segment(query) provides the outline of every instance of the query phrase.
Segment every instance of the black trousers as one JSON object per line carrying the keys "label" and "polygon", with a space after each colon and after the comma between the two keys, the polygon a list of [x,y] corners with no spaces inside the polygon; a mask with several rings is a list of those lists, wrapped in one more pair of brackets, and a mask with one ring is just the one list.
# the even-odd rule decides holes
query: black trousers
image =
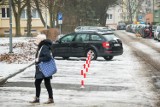
{"label": "black trousers", "polygon": [[[53,99],[53,93],[51,84],[50,79],[51,78],[45,78],[44,81],[45,86],[47,90],[49,98]],[[38,97],[40,97],[41,89],[41,84],[43,79],[36,79],[35,81],[36,93],[36,97],[40,98]]]}

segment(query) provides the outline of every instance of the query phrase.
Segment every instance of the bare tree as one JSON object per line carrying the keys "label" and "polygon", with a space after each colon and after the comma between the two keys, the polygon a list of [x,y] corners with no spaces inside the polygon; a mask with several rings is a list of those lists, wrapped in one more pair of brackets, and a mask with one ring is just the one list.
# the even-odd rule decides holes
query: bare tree
{"label": "bare tree", "polygon": [[125,3],[124,0],[121,0],[120,5],[121,7],[126,9],[127,11],[126,10],[127,14],[126,12],[127,17],[129,17],[129,20],[128,20],[131,24],[133,21],[134,14],[138,11],[136,10],[139,10],[143,1],[144,0],[138,0],[138,2],[137,2],[134,0],[127,0]]}
{"label": "bare tree", "polygon": [[6,0],[0,0],[0,5],[2,5],[6,3]]}
{"label": "bare tree", "polygon": [[39,15],[42,23],[43,23],[43,24],[45,28],[46,23],[43,17],[42,12],[42,8],[41,7],[45,8],[43,7],[45,6],[41,3],[44,3],[44,0],[43,1],[41,0],[33,0],[37,9]]}
{"label": "bare tree", "polygon": [[106,24],[107,13],[106,12],[110,6],[111,6],[117,3],[117,0],[92,0],[91,4],[92,6],[93,11],[95,11],[95,18],[98,19],[100,25],[105,26]]}
{"label": "bare tree", "polygon": [[61,8],[61,3],[64,1],[62,0],[33,0],[34,2],[40,17],[41,21],[45,27],[46,25],[46,23],[45,18],[47,14],[46,14],[44,18],[42,14],[42,12],[46,12],[45,13],[49,12],[49,17],[50,25],[47,25],[47,28],[52,27],[54,27],[54,20],[56,20],[57,14],[58,12]]}
{"label": "bare tree", "polygon": [[[16,32],[16,36],[20,36],[21,34],[21,26],[20,22],[21,18],[21,15],[24,9],[27,7],[27,35],[29,36],[31,32],[31,25],[32,19],[31,12],[31,8],[36,8],[38,12],[40,18],[43,25],[46,26],[47,24],[47,28],[52,27],[54,27],[54,21],[57,20],[57,16],[58,12],[62,12],[65,19],[68,19],[65,21],[68,21],[67,24],[74,24],[75,26],[81,24],[86,24],[84,25],[90,24],[91,26],[91,24],[99,22],[101,25],[105,25],[106,17],[107,17],[106,12],[107,8],[108,10],[109,5],[113,4],[118,0],[12,0],[12,6],[15,19]],[[48,13],[49,11],[49,20],[50,22],[48,26],[45,19],[47,15],[48,14],[44,15],[44,13]],[[9,2],[5,0],[1,0],[0,3],[0,4],[4,2]]]}
{"label": "bare tree", "polygon": [[105,26],[106,22],[106,18],[107,16],[106,12],[109,6],[114,4],[118,1],[116,0],[66,0],[65,5],[65,13],[72,14],[73,16],[77,16],[77,19],[81,21],[77,21],[77,22],[81,22],[81,24],[94,24],[89,22],[92,21],[90,20],[95,21],[95,23],[99,23],[101,25]]}
{"label": "bare tree", "polygon": [[16,31],[16,36],[21,36],[21,27],[20,20],[22,11],[23,11],[27,4],[26,5],[26,0],[12,0],[12,6],[15,19]]}
{"label": "bare tree", "polygon": [[49,15],[50,19],[49,17],[50,21],[50,26],[51,28],[55,26],[53,26],[54,18],[54,4],[55,0],[49,0],[48,5],[48,9],[50,14]]}

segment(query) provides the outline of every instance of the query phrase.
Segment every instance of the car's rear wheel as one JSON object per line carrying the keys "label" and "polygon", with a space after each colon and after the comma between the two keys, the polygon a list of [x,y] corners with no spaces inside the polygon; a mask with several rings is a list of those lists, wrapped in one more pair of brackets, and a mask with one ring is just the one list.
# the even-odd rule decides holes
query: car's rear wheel
{"label": "car's rear wheel", "polygon": [[154,35],[154,40],[156,40],[155,36]]}
{"label": "car's rear wheel", "polygon": [[159,32],[157,39],[159,43],[160,41],[160,33]]}
{"label": "car's rear wheel", "polygon": [[63,57],[63,59],[69,59],[69,57]]}
{"label": "car's rear wheel", "polygon": [[112,60],[113,58],[113,56],[107,56],[103,58],[106,60]]}
{"label": "car's rear wheel", "polygon": [[90,48],[87,52],[86,56],[88,56],[90,53],[91,60],[96,60],[97,58],[97,54],[95,50],[91,49]]}

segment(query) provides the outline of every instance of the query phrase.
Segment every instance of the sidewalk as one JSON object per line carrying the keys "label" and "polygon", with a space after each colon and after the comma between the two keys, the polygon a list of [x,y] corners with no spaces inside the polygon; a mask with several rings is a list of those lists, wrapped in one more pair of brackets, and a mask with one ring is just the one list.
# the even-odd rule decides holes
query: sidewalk
{"label": "sidewalk", "polygon": [[16,75],[17,74],[22,72],[26,69],[34,64],[34,62],[30,63],[32,64],[10,64],[0,63],[0,68],[4,68],[0,70],[0,85],[4,84],[7,80],[8,79]]}

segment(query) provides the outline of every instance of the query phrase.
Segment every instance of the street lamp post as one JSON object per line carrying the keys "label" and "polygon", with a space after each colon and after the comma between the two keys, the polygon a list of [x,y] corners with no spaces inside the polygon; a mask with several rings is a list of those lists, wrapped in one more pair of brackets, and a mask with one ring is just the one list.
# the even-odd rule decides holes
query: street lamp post
{"label": "street lamp post", "polygon": [[155,16],[154,11],[154,5],[155,7],[154,2],[155,4],[154,0],[153,1],[153,23],[151,24],[155,24],[154,21],[154,14]]}
{"label": "street lamp post", "polygon": [[46,21],[45,25],[46,30],[47,28],[47,1],[45,1],[45,23]]}
{"label": "street lamp post", "polygon": [[9,53],[13,53],[12,42],[12,0],[9,0],[9,7],[10,21],[10,29],[9,32],[10,30],[9,43]]}

